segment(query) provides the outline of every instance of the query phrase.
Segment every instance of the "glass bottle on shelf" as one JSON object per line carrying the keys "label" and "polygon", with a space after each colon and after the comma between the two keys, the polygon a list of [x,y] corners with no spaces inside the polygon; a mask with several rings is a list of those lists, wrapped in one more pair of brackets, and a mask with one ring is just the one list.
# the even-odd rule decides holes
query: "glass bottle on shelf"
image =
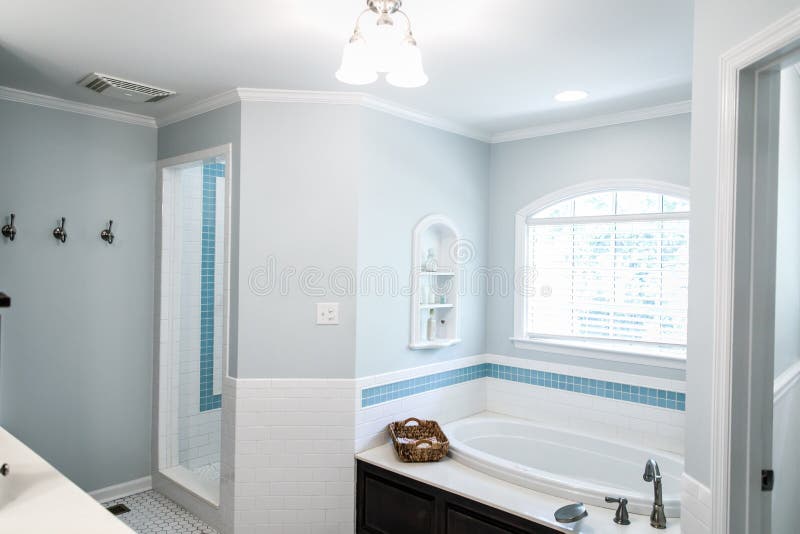
{"label": "glass bottle on shelf", "polygon": [[436,327],[435,312],[432,308],[429,312],[429,317],[427,321],[427,333],[426,331],[428,341],[433,341],[436,337]]}
{"label": "glass bottle on shelf", "polygon": [[433,248],[429,248],[427,253],[427,257],[423,263],[423,270],[429,272],[436,272],[438,269],[438,262],[436,258],[435,253]]}

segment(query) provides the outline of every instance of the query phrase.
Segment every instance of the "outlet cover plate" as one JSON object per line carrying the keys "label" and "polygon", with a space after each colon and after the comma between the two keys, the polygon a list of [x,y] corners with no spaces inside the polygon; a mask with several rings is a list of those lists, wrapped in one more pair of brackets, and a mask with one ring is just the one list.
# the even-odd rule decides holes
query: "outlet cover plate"
{"label": "outlet cover plate", "polygon": [[317,325],[339,325],[339,303],[317,303]]}

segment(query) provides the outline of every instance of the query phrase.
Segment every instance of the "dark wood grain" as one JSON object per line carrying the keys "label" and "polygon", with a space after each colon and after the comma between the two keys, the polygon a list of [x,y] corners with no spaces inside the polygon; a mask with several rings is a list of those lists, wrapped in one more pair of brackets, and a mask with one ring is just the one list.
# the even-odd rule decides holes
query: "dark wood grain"
{"label": "dark wood grain", "polygon": [[365,462],[357,461],[357,533],[364,534],[549,534],[558,532],[545,526],[419,482]]}

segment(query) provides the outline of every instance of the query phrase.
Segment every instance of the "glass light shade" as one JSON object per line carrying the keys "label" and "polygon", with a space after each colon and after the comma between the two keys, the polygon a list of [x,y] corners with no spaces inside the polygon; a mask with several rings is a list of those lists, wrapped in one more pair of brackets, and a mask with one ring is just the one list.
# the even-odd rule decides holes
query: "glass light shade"
{"label": "glass light shade", "polygon": [[375,27],[367,36],[367,42],[375,62],[375,71],[383,73],[390,72],[395,69],[395,65],[399,56],[402,40],[402,35],[390,24],[383,24]]}
{"label": "glass light shade", "polygon": [[403,42],[397,57],[395,68],[386,77],[387,82],[394,86],[406,88],[411,88],[423,86],[428,82],[428,78],[424,71],[422,62],[421,53],[419,49],[414,42],[409,39]]}
{"label": "glass light shade", "polygon": [[335,74],[336,78],[340,81],[348,84],[357,85],[362,85],[374,82],[377,78],[377,74],[369,48],[363,38],[359,36],[355,36],[344,47],[341,65]]}

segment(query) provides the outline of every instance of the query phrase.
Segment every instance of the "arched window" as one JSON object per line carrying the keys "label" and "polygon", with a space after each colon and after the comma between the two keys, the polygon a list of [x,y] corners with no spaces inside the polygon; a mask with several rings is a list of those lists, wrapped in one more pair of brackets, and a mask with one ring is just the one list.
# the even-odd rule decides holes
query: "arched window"
{"label": "arched window", "polygon": [[687,327],[689,202],[686,196],[650,190],[619,187],[597,190],[587,193],[536,202],[517,215],[517,268],[523,270],[526,283],[518,289],[514,340],[520,345],[576,348],[581,350],[615,354],[630,362],[630,355],[660,358],[667,367],[681,367],[685,358]]}

